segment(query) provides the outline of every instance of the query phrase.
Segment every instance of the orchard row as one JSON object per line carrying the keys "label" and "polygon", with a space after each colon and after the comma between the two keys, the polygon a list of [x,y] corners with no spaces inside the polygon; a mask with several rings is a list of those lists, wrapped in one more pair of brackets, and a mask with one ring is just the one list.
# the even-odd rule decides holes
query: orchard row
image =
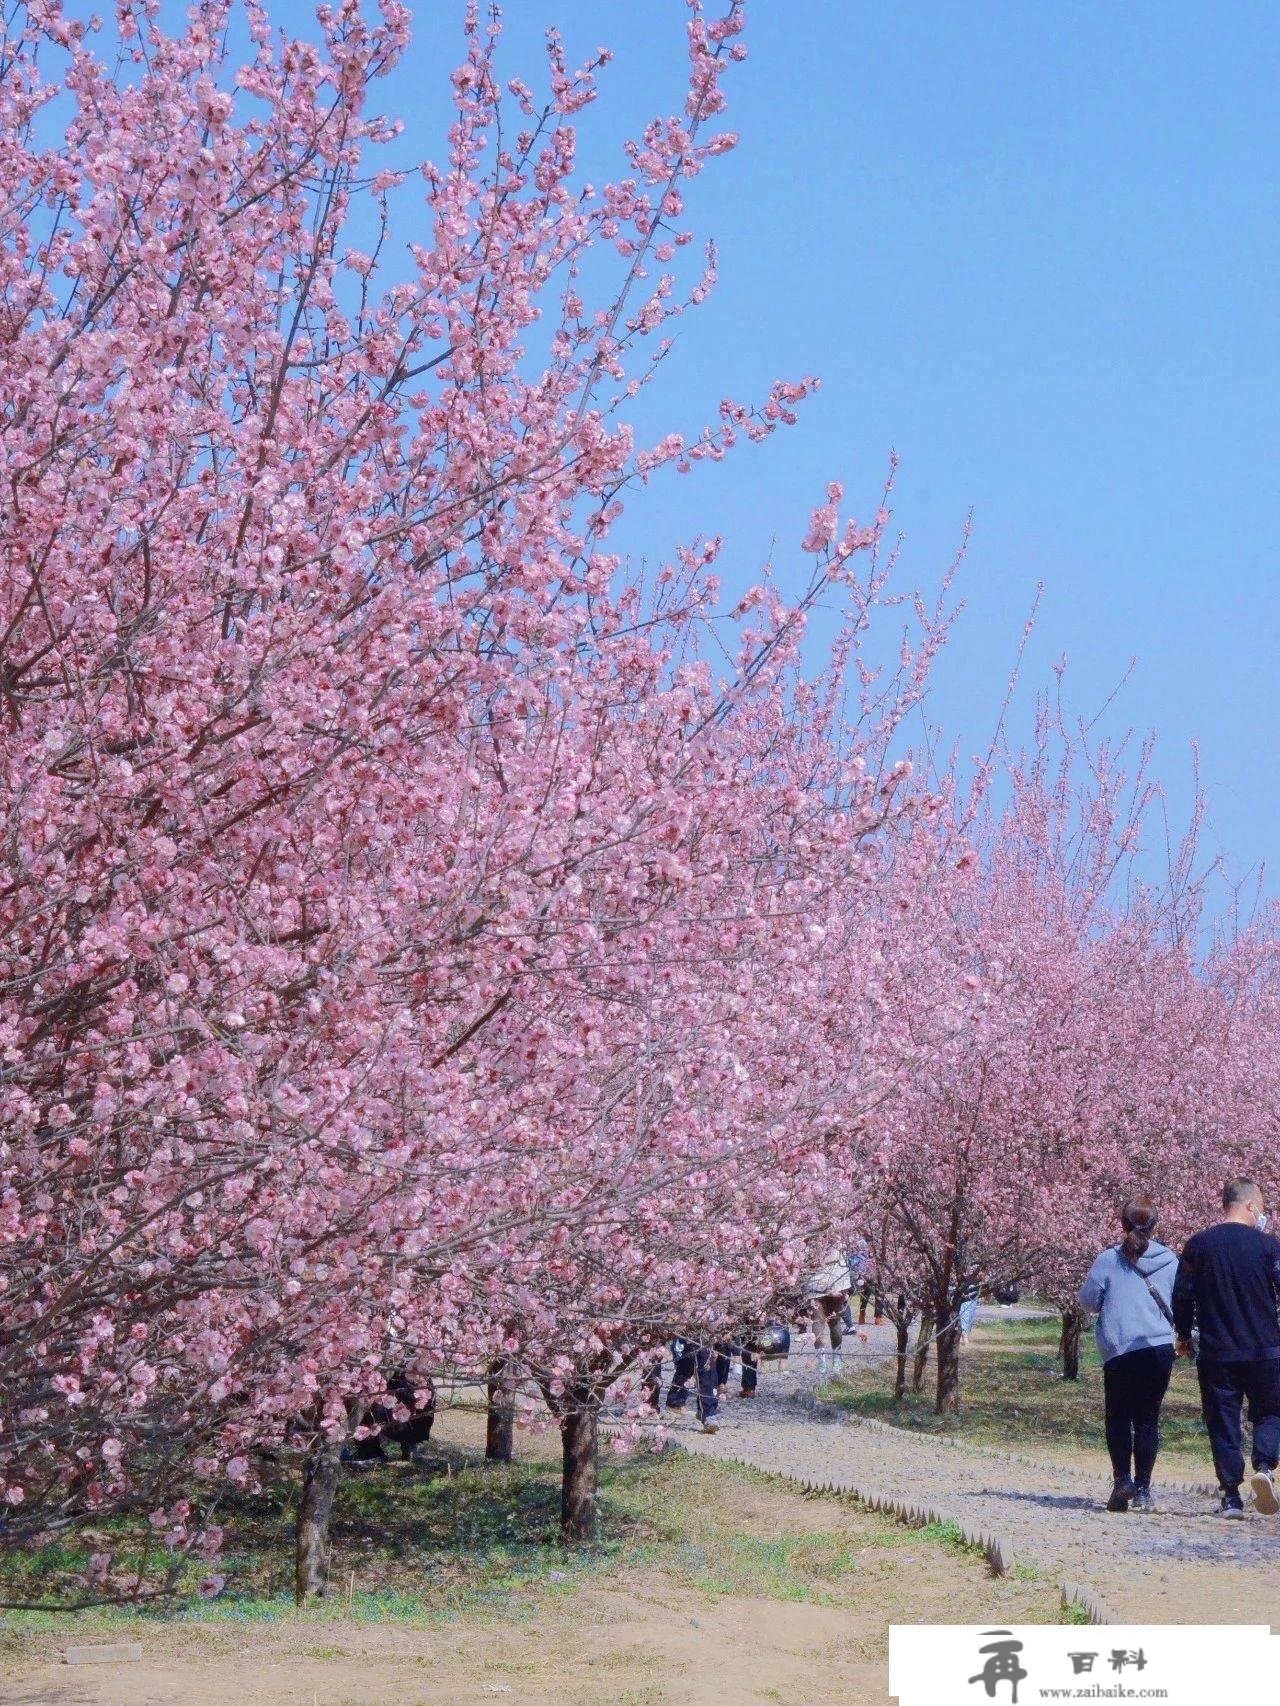
{"label": "orchard row", "polygon": [[0,1535],[7,1545],[141,1511],[172,1550],[216,1553],[221,1489],[253,1486],[265,1453],[297,1448],[314,1491],[389,1382],[422,1392],[443,1375],[493,1380],[564,1427],[571,1532],[590,1529],[597,1412],[636,1391],[654,1347],[678,1331],[716,1336],[770,1319],[832,1248],[865,1239],[885,1280],[937,1323],[941,1403],[955,1400],[955,1306],[974,1280],[1021,1279],[1064,1301],[1133,1182],[1158,1190],[1175,1230],[1199,1214],[1223,1170],[1270,1170],[1276,1052],[1272,940],[1258,928],[1206,947],[1193,837],[1158,868],[1140,849],[1155,790],[1044,710],[1029,757],[994,755],[969,779],[908,749],[951,612],[895,587],[886,508],[853,520],[833,485],[781,574],[735,602],[720,594],[717,540],[692,541],[643,574],[612,544],[623,505],[788,424],[813,382],[777,383],[759,406],[725,400],[706,429],[641,441],[635,423],[682,315],[715,283],[684,222],[690,185],[736,139],[722,128],[723,81],[743,52],[739,4],[714,21],[690,0],[688,86],[594,186],[579,167],[574,116],[594,100],[605,57],[575,70],[550,38],[545,95],[499,75],[498,23],[468,15],[444,162],[412,166],[375,96],[408,42],[404,8],[328,7],[315,44],[278,38],[256,0],[204,0],[175,37],[137,0],[99,34],[49,1],[15,5],[0,36],[0,825]]}

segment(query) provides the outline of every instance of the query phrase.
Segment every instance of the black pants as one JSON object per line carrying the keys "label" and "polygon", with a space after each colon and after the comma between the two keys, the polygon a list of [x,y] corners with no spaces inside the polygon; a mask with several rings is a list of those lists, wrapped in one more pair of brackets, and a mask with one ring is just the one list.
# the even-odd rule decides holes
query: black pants
{"label": "black pants", "polygon": [[697,1415],[702,1422],[711,1421],[718,1409],[715,1353],[710,1346],[696,1345],[689,1341],[678,1339],[673,1342],[674,1365],[672,1381],[667,1396],[667,1408],[682,1409],[687,1403],[689,1382],[697,1377]]}
{"label": "black pants", "polygon": [[1280,1459],[1280,1359],[1239,1362],[1199,1362],[1198,1367],[1203,1417],[1209,1434],[1218,1481],[1224,1491],[1237,1492],[1245,1474],[1242,1441],[1242,1404],[1247,1400],[1253,1434],[1252,1467],[1274,1469]]}
{"label": "black pants", "polygon": [[1149,1486],[1159,1447],[1159,1416],[1175,1360],[1173,1345],[1138,1348],[1104,1362],[1105,1423],[1107,1444],[1115,1477],[1122,1480],[1131,1476],[1139,1487]]}
{"label": "black pants", "polygon": [[716,1385],[722,1388],[727,1387],[733,1355],[740,1354],[742,1366],[742,1392],[755,1391],[758,1383],[758,1360],[754,1353],[739,1343],[716,1345]]}

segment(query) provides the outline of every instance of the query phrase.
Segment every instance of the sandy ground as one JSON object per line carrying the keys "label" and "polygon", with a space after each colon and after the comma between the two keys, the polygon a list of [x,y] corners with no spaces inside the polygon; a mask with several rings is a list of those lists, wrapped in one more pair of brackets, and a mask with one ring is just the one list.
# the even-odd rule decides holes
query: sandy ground
{"label": "sandy ground", "polygon": [[[542,1601],[528,1621],[419,1626],[290,1616],[273,1626],[183,1623],[142,1630],[143,1661],[71,1668],[59,1661],[68,1637],[41,1636],[0,1672],[0,1701],[101,1706],[340,1706],[419,1706],[500,1699],[562,1706],[748,1702],[882,1706],[886,1699],[887,1630],[890,1623],[1056,1620],[1059,1598],[1052,1583],[993,1579],[979,1559],[955,1553],[837,1500],[812,1498],[744,1476],[734,1478],[720,1515],[745,1534],[835,1534],[855,1552],[859,1572],[822,1584],[834,1604],[698,1592],[658,1568],[619,1574],[570,1595]],[[470,1436],[474,1417],[444,1423],[449,1434]]]}
{"label": "sandy ground", "polygon": [[739,1701],[884,1703],[886,1696],[886,1644],[888,1622],[1018,1620],[1050,1614],[1057,1597],[1027,1584],[993,1582],[973,1565],[961,1565],[928,1544],[894,1557],[888,1573],[869,1570],[853,1603],[834,1607],[727,1596],[692,1595],[657,1572],[633,1575],[616,1587],[587,1589],[523,1625],[430,1631],[388,1626],[295,1626],[286,1632],[245,1634],[187,1628],[146,1635],[143,1662],[71,1669],[55,1662],[25,1666],[0,1682],[6,1702],[91,1703],[104,1706],[169,1706],[175,1702],[308,1706],[445,1703],[503,1698],[526,1703],[616,1703]]}

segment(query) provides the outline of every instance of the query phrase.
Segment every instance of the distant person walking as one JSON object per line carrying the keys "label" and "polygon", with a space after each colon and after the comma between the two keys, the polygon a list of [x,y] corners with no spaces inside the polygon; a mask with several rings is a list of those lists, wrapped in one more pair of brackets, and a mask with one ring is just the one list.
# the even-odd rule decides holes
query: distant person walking
{"label": "distant person walking", "polygon": [[1175,1333],[1172,1303],[1178,1260],[1173,1251],[1153,1238],[1159,1215],[1150,1197],[1136,1197],[1125,1203],[1120,1216],[1124,1238],[1101,1252],[1092,1265],[1077,1298],[1083,1310],[1097,1313],[1095,1335],[1103,1366],[1106,1441],[1113,1471],[1113,1486],[1106,1508],[1110,1512],[1152,1511],[1151,1480],[1159,1448],[1159,1417],[1175,1359]]}
{"label": "distant person walking", "polygon": [[1193,1329],[1199,1331],[1198,1372],[1204,1420],[1209,1434],[1221,1494],[1219,1510],[1225,1517],[1243,1517],[1242,1407],[1247,1400],[1253,1436],[1251,1487],[1257,1510],[1269,1516],[1280,1511],[1274,1477],[1280,1451],[1280,1243],[1265,1233],[1267,1218],[1258,1184],[1240,1176],[1223,1186],[1223,1220],[1187,1240],[1172,1301],[1180,1352],[1190,1354]]}
{"label": "distant person walking", "polygon": [[814,1327],[815,1347],[818,1353],[818,1374],[839,1373],[842,1367],[841,1347],[844,1335],[843,1315],[853,1287],[847,1259],[843,1252],[836,1251],[831,1253],[822,1267],[809,1278],[806,1287],[806,1295],[814,1310]]}
{"label": "distant person walking", "polygon": [[980,1287],[975,1280],[967,1285],[962,1294],[959,1311],[959,1321],[960,1335],[962,1343],[968,1344],[976,1320],[980,1299]]}

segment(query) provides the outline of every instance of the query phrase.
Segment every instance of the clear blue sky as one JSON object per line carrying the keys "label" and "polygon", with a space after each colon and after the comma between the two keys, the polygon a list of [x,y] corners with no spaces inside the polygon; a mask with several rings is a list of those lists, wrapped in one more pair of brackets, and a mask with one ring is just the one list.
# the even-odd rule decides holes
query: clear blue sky
{"label": "clear blue sky", "polygon": [[[1175,811],[1187,803],[1190,743],[1198,739],[1209,798],[1209,845],[1242,870],[1272,856],[1280,832],[1275,665],[1280,609],[1280,150],[1274,109],[1280,81],[1280,8],[1271,0],[1166,0],[862,4],[849,0],[758,0],[748,8],[749,61],[732,75],[729,123],[744,141],[696,186],[691,223],[720,241],[722,283],[712,303],[688,323],[658,411],[664,425],[697,427],[721,395],[760,396],[772,377],[819,372],[825,387],[796,428],[708,473],[665,484],[630,536],[658,557],[694,530],[725,532],[733,577],[748,580],[774,540],[780,576],[827,478],[842,478],[863,514],[871,509],[891,445],[903,458],[895,514],[907,537],[907,574],[928,580],[947,564],[971,508],[976,528],[963,583],[970,607],[937,685],[932,711],[971,750],[985,743],[1036,582],[1047,587],[1024,679],[1023,709],[1065,652],[1075,705],[1099,706],[1136,656],[1138,669],[1110,724],[1160,730],[1160,766]],[[557,23],[575,62],[601,42],[618,53],[584,140],[590,175],[598,182],[615,158],[612,139],[655,110],[671,110],[684,52],[681,0],[514,0],[507,6],[507,67],[536,74],[541,28]],[[440,153],[446,76],[457,57],[457,6],[420,4],[413,61],[387,94],[411,125],[415,153]]]}

